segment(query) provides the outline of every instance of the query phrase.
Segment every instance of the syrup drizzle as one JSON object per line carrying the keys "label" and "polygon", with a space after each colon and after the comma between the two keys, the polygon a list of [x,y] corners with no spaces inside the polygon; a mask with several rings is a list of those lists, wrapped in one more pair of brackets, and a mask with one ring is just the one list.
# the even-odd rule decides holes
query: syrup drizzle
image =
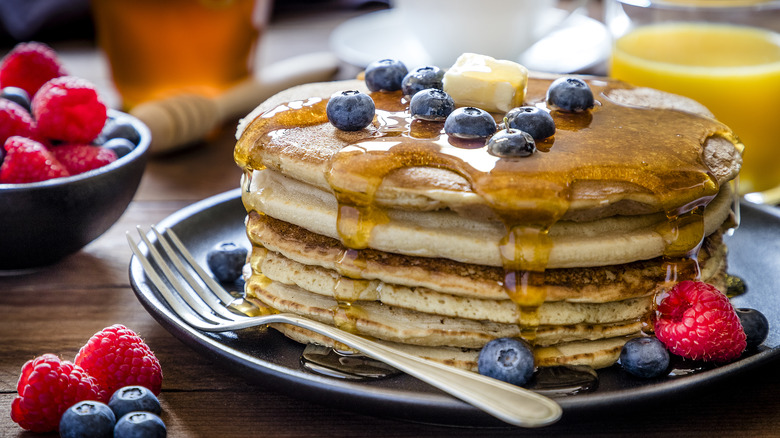
{"label": "syrup drizzle", "polygon": [[[450,138],[443,131],[443,123],[412,120],[408,113],[408,103],[399,93],[371,93],[377,108],[377,127],[331,156],[327,179],[338,201],[338,231],[344,245],[354,250],[369,247],[373,227],[388,220],[386,212],[375,203],[376,192],[391,172],[414,167],[431,167],[445,169],[463,177],[505,225],[506,234],[500,246],[505,272],[503,285],[508,295],[518,306],[523,337],[533,342],[538,319],[538,307],[544,302],[546,294],[543,278],[552,246],[547,232],[570,208],[574,186],[594,182],[635,187],[659,202],[669,220],[657,229],[666,239],[665,262],[667,282],[700,278],[697,255],[704,237],[703,210],[719,191],[718,183],[702,160],[702,146],[708,137],[723,136],[736,143],[736,139],[728,128],[714,120],[679,111],[642,108],[621,105],[607,98],[611,89],[629,86],[592,80],[590,85],[598,99],[596,107],[584,113],[551,112],[557,128],[556,135],[537,144],[539,152],[529,157],[518,159],[503,159],[490,155],[481,144]],[[262,169],[262,149],[285,137],[289,129],[326,123],[325,100],[310,99],[284,104],[255,119],[236,147],[235,159],[247,169]],[[343,296],[334,312],[339,326],[354,332],[354,321],[359,312],[348,297]],[[551,81],[531,79],[525,103],[545,109],[544,94]]]}

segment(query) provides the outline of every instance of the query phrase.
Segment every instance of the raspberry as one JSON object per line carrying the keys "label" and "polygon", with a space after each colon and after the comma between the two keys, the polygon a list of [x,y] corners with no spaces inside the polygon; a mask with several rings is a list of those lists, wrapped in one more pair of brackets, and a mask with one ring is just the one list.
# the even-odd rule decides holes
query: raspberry
{"label": "raspberry", "polygon": [[674,286],[658,306],[655,324],[655,333],[657,338],[662,341],[671,352],[685,358],[717,362],[726,362],[738,358],[746,347],[746,336],[735,310],[727,297],[713,286],[702,282],[684,281]]}
{"label": "raspberry", "polygon": [[17,386],[18,395],[13,400],[11,406],[11,418],[23,428],[35,432],[47,432],[57,430],[63,412],[75,403],[84,400],[93,400],[105,402],[108,398],[107,392],[100,387],[96,379],[90,376],[80,367],[68,361],[62,361],[56,356],[52,354],[45,354],[24,364]]}
{"label": "raspberry", "polygon": [[32,117],[21,105],[6,99],[0,99],[0,144],[4,144],[8,137],[15,136],[20,136],[29,138],[33,137],[35,129],[35,123]]}
{"label": "raspberry", "polygon": [[53,148],[52,153],[63,166],[73,175],[81,173],[104,166],[116,160],[117,156],[116,152],[110,149],[98,146],[77,144],[57,146]]}
{"label": "raspberry", "polygon": [[4,87],[13,86],[24,89],[32,97],[43,84],[52,79],[66,74],[54,50],[46,44],[35,42],[27,42],[16,45],[0,62],[0,86]]}
{"label": "raspberry", "polygon": [[7,139],[4,146],[7,154],[0,168],[0,183],[23,183],[36,182],[71,175],[67,170],[43,144],[25,137],[13,136]]}
{"label": "raspberry", "polygon": [[83,368],[98,380],[103,387],[111,394],[125,386],[137,385],[146,387],[156,395],[160,394],[162,379],[162,371],[158,360],[148,346],[136,333],[122,325],[116,324],[102,330],[91,337],[87,343],[79,351],[75,359],[75,363]]}
{"label": "raspberry", "polygon": [[37,122],[37,133],[43,138],[72,143],[91,143],[101,131],[107,119],[107,108],[100,98],[94,85],[83,79],[71,76],[62,76],[46,82],[32,99],[32,109],[33,115]]}

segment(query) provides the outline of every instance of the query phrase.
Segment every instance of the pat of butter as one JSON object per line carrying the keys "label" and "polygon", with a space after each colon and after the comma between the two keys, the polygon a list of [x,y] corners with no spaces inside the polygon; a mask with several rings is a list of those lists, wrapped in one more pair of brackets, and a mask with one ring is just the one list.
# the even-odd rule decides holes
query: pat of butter
{"label": "pat of butter", "polygon": [[458,106],[470,106],[477,107],[490,112],[506,112],[511,109],[522,105],[526,92],[528,76],[528,70],[520,64],[506,60],[497,60],[488,56],[470,53],[464,53],[458,58],[453,66],[447,70],[443,79],[444,89],[453,99]]}

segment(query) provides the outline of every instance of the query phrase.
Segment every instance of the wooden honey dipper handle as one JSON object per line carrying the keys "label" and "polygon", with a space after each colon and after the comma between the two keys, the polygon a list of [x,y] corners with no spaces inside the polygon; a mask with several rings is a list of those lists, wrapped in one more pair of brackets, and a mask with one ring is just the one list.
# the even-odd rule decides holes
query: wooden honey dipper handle
{"label": "wooden honey dipper handle", "polygon": [[193,94],[182,94],[159,100],[142,103],[133,108],[130,113],[145,123],[153,134],[149,152],[156,154],[168,152],[184,147],[204,138],[211,131],[225,122],[245,115],[273,94],[299,84],[329,80],[336,72],[339,64],[337,58],[330,53],[321,52],[292,57],[275,63],[263,69],[258,78],[251,78],[241,82],[221,95],[214,98]]}

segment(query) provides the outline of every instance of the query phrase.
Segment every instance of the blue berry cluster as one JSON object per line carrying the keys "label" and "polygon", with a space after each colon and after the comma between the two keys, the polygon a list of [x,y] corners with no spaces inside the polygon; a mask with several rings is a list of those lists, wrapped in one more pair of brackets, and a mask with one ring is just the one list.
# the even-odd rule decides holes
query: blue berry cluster
{"label": "blue berry cluster", "polygon": [[552,82],[548,89],[546,98],[549,106],[554,109],[570,112],[581,112],[589,109],[593,107],[595,103],[593,94],[586,82],[580,78],[572,77],[561,77]]}
{"label": "blue berry cluster", "polygon": [[370,91],[394,91],[401,90],[403,81],[408,72],[407,67],[400,61],[392,59],[385,59],[373,62],[366,67],[364,74],[366,85]]}
{"label": "blue berry cluster", "polygon": [[430,88],[419,91],[411,97],[409,106],[412,117],[423,120],[432,121],[444,121],[455,109],[455,103],[451,96],[441,89]]}
{"label": "blue berry cluster", "polygon": [[555,123],[550,113],[538,107],[532,106],[523,106],[510,110],[506,115],[506,123],[507,127],[527,132],[533,139],[538,140],[547,138],[555,134],[556,128]]}
{"label": "blue berry cluster", "polygon": [[95,144],[114,150],[119,158],[125,156],[137,146],[142,138],[140,134],[129,122],[119,121],[113,117],[109,117],[103,130],[95,140]]}
{"label": "blue berry cluster", "polygon": [[0,92],[0,98],[6,99],[14,102],[18,104],[23,108],[29,113],[31,113],[31,100],[29,94],[23,89],[18,87],[8,86],[1,89]]}
{"label": "blue berry cluster", "polygon": [[486,138],[494,134],[497,129],[497,125],[492,115],[486,111],[475,107],[463,107],[455,110],[445,119],[444,129],[446,134],[453,137],[467,139]]}
{"label": "blue berry cluster", "polygon": [[403,78],[401,88],[405,96],[413,97],[416,93],[425,89],[434,89],[443,90],[443,83],[444,71],[437,67],[433,66],[422,66],[410,72]]}
{"label": "blue berry cluster", "polygon": [[766,339],[769,332],[769,323],[767,318],[759,310],[748,308],[738,308],[736,311],[746,335],[747,349],[757,349]]}
{"label": "blue berry cluster", "polygon": [[[94,145],[103,147],[114,150],[118,158],[125,156],[137,146],[141,140],[141,136],[134,126],[128,122],[117,120],[118,119],[110,114],[101,132],[93,142]],[[0,99],[5,99],[14,102],[31,114],[31,100],[29,94],[23,89],[18,87],[8,86],[0,89]],[[5,152],[4,148],[0,144],[0,163],[2,163]]]}
{"label": "blue berry cluster", "polygon": [[[503,129],[499,130],[498,124],[490,113],[475,107],[456,108],[453,99],[443,89],[444,72],[436,66],[423,66],[410,71],[400,60],[383,59],[372,63],[365,69],[365,85],[372,92],[388,92],[400,90],[409,100],[409,112],[414,119],[435,122],[444,122],[444,132],[451,137],[468,141],[484,139],[489,153],[502,158],[517,158],[530,156],[537,151],[536,142],[553,136],[557,130],[551,111],[578,112],[586,111],[594,106],[595,100],[589,85],[578,77],[562,77],[552,82],[546,93],[547,108],[536,106],[524,106],[512,109],[505,115]],[[328,119],[336,128],[346,131],[356,131],[367,127],[373,120],[376,110],[373,100],[370,96],[358,91],[346,91],[332,95],[326,109]]]}
{"label": "blue berry cluster", "polygon": [[527,132],[517,129],[507,128],[498,132],[490,138],[487,144],[488,152],[492,155],[499,157],[506,158],[526,157],[531,155],[537,150],[534,138]]}
{"label": "blue berry cluster", "polygon": [[112,395],[108,404],[95,401],[80,401],[65,411],[60,419],[59,430],[61,438],[166,438],[167,430],[159,415],[161,411],[161,406],[156,396],[148,389],[142,386],[128,386],[119,389]]}

